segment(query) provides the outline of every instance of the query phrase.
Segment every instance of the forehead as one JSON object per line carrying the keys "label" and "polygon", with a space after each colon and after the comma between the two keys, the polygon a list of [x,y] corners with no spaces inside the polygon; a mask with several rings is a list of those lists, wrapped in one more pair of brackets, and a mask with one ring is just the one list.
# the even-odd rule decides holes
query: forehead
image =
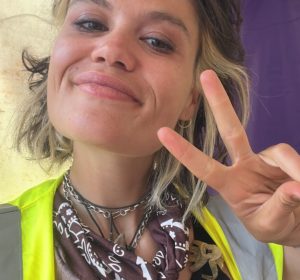
{"label": "forehead", "polygon": [[107,0],[69,0],[70,4],[71,5],[77,2],[92,2],[98,5],[108,8],[112,8],[112,7],[111,3]]}
{"label": "forehead", "polygon": [[[113,3],[115,3],[119,1],[125,2],[129,2],[130,1],[122,0],[65,0],[65,2],[67,2],[71,4],[78,2],[92,2],[99,5],[109,7],[107,8],[111,8],[113,7]],[[138,3],[137,1],[140,3],[143,3],[143,5],[146,3],[157,2],[156,4],[157,6],[157,3],[161,3],[162,4],[168,2],[170,0],[163,0],[157,1],[149,0],[133,0],[132,3]],[[171,0],[171,2],[179,4],[188,4],[189,2],[193,5],[194,1],[186,0]],[[64,0],[60,1],[63,2],[63,1]]]}
{"label": "forehead", "polygon": [[194,0],[66,0],[61,2],[66,2],[68,8],[78,3],[93,3],[99,6],[107,9],[112,11],[116,6],[116,9],[120,9],[123,5],[129,7],[134,10],[140,9],[140,10],[144,9],[163,10],[171,10],[183,13],[188,12],[190,17],[197,16],[195,10]]}

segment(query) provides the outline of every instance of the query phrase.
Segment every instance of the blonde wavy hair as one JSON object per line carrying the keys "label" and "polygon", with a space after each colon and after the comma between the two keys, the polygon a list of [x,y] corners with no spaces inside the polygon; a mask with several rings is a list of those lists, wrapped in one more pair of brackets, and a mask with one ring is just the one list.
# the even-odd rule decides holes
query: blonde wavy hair
{"label": "blonde wavy hair", "polygon": [[[242,123],[246,124],[248,116],[248,76],[243,65],[244,53],[240,39],[239,31],[241,23],[240,5],[237,0],[192,0],[199,15],[199,26],[201,42],[195,61],[195,82],[200,74],[204,69],[212,69],[217,73]],[[32,94],[26,101],[24,110],[20,113],[15,140],[16,146],[19,151],[26,147],[34,159],[40,160],[46,159],[53,164],[60,165],[72,157],[72,141],[59,134],[48,120],[46,92],[49,57],[37,59],[24,50],[22,58],[25,68],[31,73],[29,79],[29,88]],[[193,211],[201,212],[202,207],[206,200],[206,184],[198,180],[169,153],[165,148],[161,148],[155,155],[155,160],[157,167],[150,176],[153,189],[152,202],[160,208],[164,207],[162,202],[165,191],[170,184],[174,185],[179,195],[185,203],[186,207],[184,218]],[[198,109],[192,121],[191,125],[187,127],[177,124],[175,130],[189,141],[208,155],[222,162],[226,160],[227,152],[218,131],[211,111],[202,93],[201,85],[197,84],[200,95]],[[62,23],[66,15],[70,0],[54,0],[53,7],[53,14],[55,22],[58,26]]]}

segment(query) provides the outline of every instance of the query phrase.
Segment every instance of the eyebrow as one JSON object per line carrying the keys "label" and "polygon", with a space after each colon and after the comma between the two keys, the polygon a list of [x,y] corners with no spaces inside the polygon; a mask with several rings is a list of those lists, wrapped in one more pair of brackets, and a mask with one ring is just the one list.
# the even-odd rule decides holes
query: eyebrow
{"label": "eyebrow", "polygon": [[106,8],[110,10],[112,9],[112,5],[106,0],[71,0],[71,2],[69,6],[71,6],[76,3],[79,2],[92,2],[102,7]]}
{"label": "eyebrow", "polygon": [[[188,37],[190,37],[190,33],[189,33],[188,29],[182,20],[166,12],[160,11],[153,11],[151,12],[146,14],[146,20],[161,21],[165,21],[170,23],[180,28],[187,36]],[[107,9],[112,10],[112,5],[106,0],[71,0],[70,6],[77,2],[92,2]]]}
{"label": "eyebrow", "polygon": [[146,14],[146,19],[150,20],[159,21],[165,21],[180,28],[189,38],[190,36],[190,34],[188,29],[182,20],[168,13],[159,11],[153,11],[148,14]]}

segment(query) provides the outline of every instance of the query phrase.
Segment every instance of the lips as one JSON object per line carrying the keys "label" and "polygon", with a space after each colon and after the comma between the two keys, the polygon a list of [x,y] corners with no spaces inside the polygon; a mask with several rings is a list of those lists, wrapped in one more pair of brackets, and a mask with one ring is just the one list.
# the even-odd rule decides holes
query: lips
{"label": "lips", "polygon": [[128,101],[133,101],[139,103],[141,103],[136,96],[129,86],[125,84],[120,80],[114,77],[104,74],[97,72],[91,71],[89,72],[84,72],[79,74],[75,76],[73,82],[80,88],[84,91],[100,97]]}

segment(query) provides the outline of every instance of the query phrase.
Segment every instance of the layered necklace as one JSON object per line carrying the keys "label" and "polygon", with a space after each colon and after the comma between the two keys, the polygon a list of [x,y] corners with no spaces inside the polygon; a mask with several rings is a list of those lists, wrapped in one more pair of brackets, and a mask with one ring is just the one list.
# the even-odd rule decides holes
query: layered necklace
{"label": "layered necklace", "polygon": [[[144,196],[137,202],[133,204],[126,206],[117,208],[113,208],[105,207],[95,204],[85,198],[79,193],[71,182],[70,177],[70,173],[69,171],[65,173],[63,183],[63,193],[65,198],[73,205],[72,199],[84,206],[89,216],[95,225],[99,232],[102,237],[105,238],[104,234],[92,213],[96,213],[100,214],[108,221],[109,231],[109,235],[107,239],[112,242],[116,243],[121,246],[126,248],[128,250],[132,251],[136,248],[139,241],[153,213],[154,209],[150,204],[151,192],[149,192]],[[120,233],[115,223],[115,220],[120,217],[123,217],[133,212],[137,209],[143,207],[144,211],[143,217],[140,222],[130,243],[126,244],[124,233]]]}

